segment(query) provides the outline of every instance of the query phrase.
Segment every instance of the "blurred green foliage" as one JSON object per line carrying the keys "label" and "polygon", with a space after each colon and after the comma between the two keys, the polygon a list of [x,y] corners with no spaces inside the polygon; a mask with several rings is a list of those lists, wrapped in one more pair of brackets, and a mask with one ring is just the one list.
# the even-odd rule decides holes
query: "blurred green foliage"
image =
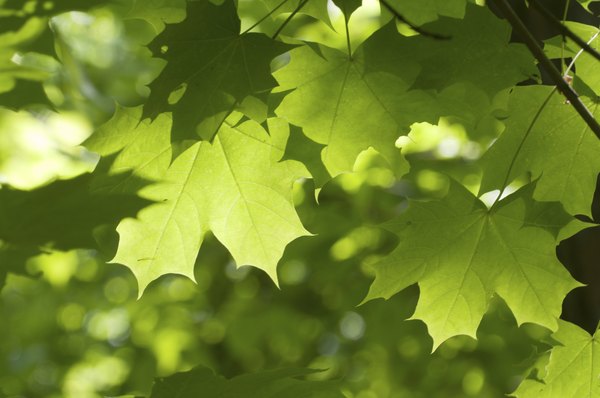
{"label": "blurred green foliage", "polygon": [[227,376],[286,366],[305,366],[326,371],[307,376],[312,379],[340,379],[347,397],[496,397],[514,389],[535,355],[537,339],[546,332],[534,327],[518,327],[509,311],[498,300],[480,328],[477,342],[467,338],[453,338],[431,355],[432,342],[421,322],[405,322],[414,309],[418,291],[415,287],[386,301],[378,300],[356,307],[370,286],[371,263],[394,246],[394,238],[375,226],[402,205],[403,199],[378,183],[376,166],[362,173],[342,176],[322,190],[317,207],[311,192],[310,181],[300,185],[296,196],[302,220],[317,237],[297,240],[289,246],[280,266],[281,291],[262,272],[246,267],[236,270],[225,249],[214,239],[209,239],[196,267],[197,285],[179,276],[166,276],[151,284],[144,296],[137,302],[135,277],[122,266],[106,264],[92,251],[76,251],[41,254],[28,262],[27,271],[38,278],[10,275],[1,295],[0,318],[5,326],[0,331],[0,386],[8,397],[92,397],[131,394],[148,395],[154,376],[166,376],[201,363]]}

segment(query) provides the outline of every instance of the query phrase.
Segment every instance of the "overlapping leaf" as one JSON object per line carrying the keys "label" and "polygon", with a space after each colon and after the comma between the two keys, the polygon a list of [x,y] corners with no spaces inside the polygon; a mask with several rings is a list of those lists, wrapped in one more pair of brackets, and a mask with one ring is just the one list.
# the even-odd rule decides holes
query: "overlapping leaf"
{"label": "overlapping leaf", "polygon": [[[578,79],[580,79],[593,90],[596,95],[600,92],[600,78],[598,72],[598,60],[591,55],[585,50],[576,60],[576,75]],[[590,47],[597,51],[600,51],[600,40],[598,36],[598,28],[585,25],[580,28],[582,38],[586,41],[593,38],[595,39],[590,42]]]}
{"label": "overlapping leaf", "polygon": [[125,18],[142,19],[146,21],[152,25],[157,33],[162,31],[166,24],[171,24],[181,22],[185,17],[186,0],[155,0],[151,1],[137,0],[113,0],[113,3],[118,3]]}
{"label": "overlapping leaf", "polygon": [[155,56],[168,61],[160,75],[150,85],[151,93],[144,106],[144,118],[156,118],[160,113],[170,111],[173,115],[172,141],[203,138],[209,141],[218,130],[226,116],[248,95],[267,91],[276,85],[270,71],[270,63],[273,58],[287,50],[289,46],[257,33],[239,34],[240,24],[233,2],[229,0],[218,6],[208,1],[188,2],[187,17],[182,23],[170,25],[148,45]]}
{"label": "overlapping leaf", "polygon": [[[274,33],[274,29],[278,29],[286,18],[296,11],[301,14],[305,14],[330,25],[328,10],[327,0],[312,0],[305,2],[302,0],[241,0],[237,2],[238,12],[242,17],[246,15],[252,15],[255,20],[260,23],[259,26],[261,31],[270,34]],[[270,20],[268,25],[265,23],[264,18]]]}
{"label": "overlapping leaf", "polygon": [[169,166],[171,159],[171,147],[169,139],[169,131],[172,121],[169,114],[160,114],[151,124],[146,120],[139,121],[143,112],[141,108],[128,108],[118,107],[113,117],[96,131],[85,143],[86,147],[104,157],[115,156],[110,168],[110,175],[124,171],[133,171],[128,175],[134,178],[123,178],[119,181],[110,185],[110,189],[117,192],[136,192],[140,187],[137,183],[138,179],[157,181],[163,177]]}
{"label": "overlapping leaf", "polygon": [[357,9],[362,5],[362,1],[360,0],[334,0],[333,2],[341,9],[344,14],[346,19],[348,20],[353,12]]}
{"label": "overlapping leaf", "polygon": [[[427,29],[450,36],[451,40],[436,40],[423,36],[405,37],[398,34],[393,23],[389,24],[371,36],[352,56],[324,47],[317,52],[306,46],[291,51],[291,63],[274,73],[282,90],[295,89],[285,97],[276,111],[278,115],[299,126],[311,140],[328,146],[322,152],[322,160],[332,176],[351,169],[357,154],[371,145],[386,157],[393,157],[390,142],[406,132],[410,123],[427,121],[436,123],[439,116],[450,115],[461,107],[444,96],[437,99],[417,88],[442,90],[449,87],[475,88],[474,96],[480,96],[482,91],[490,97],[535,73],[533,59],[522,45],[509,44],[510,27],[484,8],[472,6],[467,9],[464,21],[446,18],[429,25]],[[482,32],[474,36],[473,31]]]}
{"label": "overlapping leaf", "polygon": [[0,3],[0,8],[9,11],[13,11],[19,15],[34,16],[50,16],[69,11],[80,10],[85,10],[109,3],[111,0],[90,0],[83,2],[76,0],[35,0],[31,1],[13,0],[5,0]]}
{"label": "overlapping leaf", "polygon": [[[281,119],[275,118],[269,120],[269,133],[273,136],[277,137],[285,134],[285,151],[283,159],[289,159],[298,161],[302,163],[313,178],[316,187],[321,187],[328,181],[330,177],[321,160],[320,156],[323,146],[311,140],[303,134],[301,129],[296,126],[290,125]],[[284,133],[280,133],[283,129]]]}
{"label": "overlapping leaf", "polygon": [[[230,124],[222,126],[213,143],[203,142],[197,143],[178,156],[167,170],[169,152],[164,144],[170,125],[168,117],[163,115],[150,124],[134,124],[138,110],[122,110],[100,132],[91,142],[90,149],[100,148],[106,154],[125,148],[114,160],[118,170],[132,169],[133,173],[148,178],[158,178],[160,182],[142,190],[142,196],[160,203],[143,210],[137,219],[125,219],[118,227],[120,238],[119,247],[114,261],[124,264],[131,268],[136,276],[140,287],[140,294],[151,281],[166,273],[182,274],[193,279],[193,268],[204,234],[210,229],[228,249],[239,266],[249,264],[263,269],[277,282],[276,265],[286,245],[291,241],[307,233],[300,223],[291,200],[292,184],[301,174],[301,167],[295,162],[276,162],[282,155],[281,150],[272,146],[270,137],[256,122],[248,121],[238,125]],[[110,131],[124,133],[122,140],[113,140],[116,135]]]}
{"label": "overlapping leaf", "polygon": [[[308,169],[319,187],[330,177],[352,169],[358,154],[373,146],[391,163],[400,155],[393,142],[415,122],[435,122],[443,115],[471,130],[482,129],[482,117],[490,118],[495,94],[535,74],[534,63],[521,44],[509,44],[510,27],[485,8],[469,5],[465,14],[465,0],[389,0],[410,21],[419,25],[443,17],[425,28],[452,37],[447,41],[421,36],[405,37],[397,33],[394,22],[384,27],[350,55],[325,47],[305,45],[292,51],[290,64],[276,73],[284,99],[276,113],[287,121],[267,117],[266,106],[240,105],[243,101],[271,90],[276,82],[271,75],[270,61],[290,47],[259,34],[240,34],[234,2],[167,0],[120,0],[131,7],[126,16],[145,18],[160,32],[166,24],[182,20],[182,4],[189,4],[189,18],[167,27],[150,45],[156,56],[166,60],[166,67],[151,86],[151,95],[144,108],[122,109],[87,142],[87,147],[112,160],[106,177],[99,168],[94,175],[58,182],[28,193],[0,188],[0,286],[8,270],[15,270],[32,253],[19,247],[45,245],[68,248],[93,245],[97,227],[131,216],[119,224],[120,243],[114,260],[130,267],[139,281],[140,295],[151,281],[168,272],[193,277],[193,269],[204,235],[211,230],[232,254],[238,265],[251,264],[263,269],[277,282],[276,265],[288,242],[307,233],[300,222],[291,199],[292,183]],[[414,318],[425,320],[436,346],[457,333],[473,336],[494,293],[506,301],[520,323],[533,322],[557,330],[556,339],[563,345],[555,348],[542,381],[526,381],[516,393],[523,397],[590,397],[600,395],[596,340],[580,330],[557,320],[563,297],[577,284],[555,258],[556,241],[581,228],[581,224],[564,228],[572,219],[557,203],[536,203],[532,198],[561,201],[570,213],[588,214],[596,176],[600,167],[598,142],[557,93],[532,128],[528,127],[550,91],[539,87],[514,90],[506,131],[486,156],[483,190],[500,188],[526,172],[540,180],[488,209],[477,198],[455,183],[444,200],[424,203],[416,202],[391,225],[401,240],[395,251],[377,267],[377,276],[368,298],[387,297],[417,282],[422,293]],[[225,380],[204,367],[157,381],[152,396],[287,397],[342,397],[330,384],[295,380],[311,372],[302,370],[266,372]],[[32,35],[12,41],[21,31],[0,36],[0,105],[25,106],[36,87],[37,100],[44,97],[40,84],[49,74],[33,68],[13,68],[17,46],[35,39],[53,13],[98,4],[104,1],[49,0],[37,1],[0,0],[0,7],[25,8],[0,20],[0,31],[6,32],[30,20]],[[303,12],[327,22],[326,0],[260,0],[266,11],[279,7],[271,17],[305,6]],[[600,91],[596,65],[583,55],[578,62],[577,77],[593,91]],[[187,147],[172,163],[171,140],[207,139]],[[269,126],[270,135],[255,121],[239,122],[238,107]],[[348,15],[362,3],[358,0],[334,0]],[[597,103],[586,102],[596,114]],[[273,128],[281,120],[284,129]]]}
{"label": "overlapping leaf", "polygon": [[14,246],[1,241],[0,242],[0,291],[4,285],[8,273],[24,274],[26,273],[25,264],[29,258],[39,254],[38,250],[34,248],[26,248]]}
{"label": "overlapping leaf", "polygon": [[464,20],[444,17],[425,26],[428,31],[448,36],[450,40],[436,40],[419,35],[406,38],[401,43],[400,48],[393,50],[402,52],[404,59],[418,62],[423,69],[414,85],[418,88],[429,88],[438,90],[459,82],[470,83],[486,92],[491,97],[498,92],[528,78],[537,73],[533,58],[522,44],[510,43],[511,28],[507,22],[496,17],[488,8],[469,4],[466,9]]}
{"label": "overlapping leaf", "polygon": [[[571,214],[590,214],[593,195],[600,166],[600,142],[570,104],[559,93],[554,93],[546,105],[545,101],[552,93],[552,87],[536,86],[514,88],[510,98],[508,117],[505,131],[483,157],[484,173],[481,190],[483,192],[501,188],[523,174],[529,172],[534,179],[540,177],[533,198],[544,201],[560,201]],[[600,113],[597,102],[583,98],[584,102],[597,118]]]}
{"label": "overlapping leaf", "polygon": [[406,59],[397,46],[402,39],[393,25],[389,25],[370,37],[349,59],[349,55],[326,47],[320,47],[320,53],[306,46],[291,51],[291,63],[275,73],[282,90],[295,89],[287,94],[276,111],[278,115],[299,126],[310,139],[327,147],[322,152],[322,161],[332,176],[352,169],[357,154],[371,146],[390,160],[398,154],[393,144],[399,135],[408,133],[409,124],[416,121],[434,121],[433,97],[424,92],[408,90],[419,72],[419,65]]}
{"label": "overlapping leaf", "polygon": [[579,285],[556,259],[555,252],[556,239],[544,229],[546,225],[539,215],[561,213],[561,208],[554,203],[538,203],[535,218],[528,215],[527,203],[531,203],[527,193],[531,189],[524,189],[500,202],[490,211],[473,195],[457,183],[452,183],[449,193],[443,200],[428,202],[412,202],[408,210],[391,224],[391,229],[400,236],[400,242],[396,249],[376,267],[376,278],[366,299],[381,297],[387,298],[417,282],[420,288],[420,298],[413,318],[424,320],[434,341],[434,348],[450,337],[462,334],[473,337],[494,293],[498,294],[510,307],[518,323],[533,322],[555,330],[562,300],[569,291]]}
{"label": "overlapping leaf", "polygon": [[512,395],[518,398],[552,398],[556,397],[567,398],[591,398],[600,396],[600,343],[597,331],[592,337],[587,332],[575,325],[561,320],[558,331],[552,336],[558,344],[552,350],[542,380],[525,380]]}
{"label": "overlapping leaf", "polygon": [[[151,202],[132,193],[117,193],[108,191],[100,187],[95,187],[96,176],[88,174],[69,180],[57,181],[47,186],[31,191],[20,191],[4,188],[0,190],[0,240],[10,244],[33,247],[38,246],[50,246],[60,249],[66,249],[86,247],[95,247],[94,230],[98,226],[115,223],[126,217],[135,216],[137,212]],[[109,185],[122,176],[116,175],[102,180]]]}
{"label": "overlapping leaf", "polygon": [[466,0],[389,0],[389,4],[405,18],[411,23],[419,25],[436,20],[440,16],[445,16],[455,18],[461,18],[465,15]]}
{"label": "overlapping leaf", "polygon": [[[599,61],[586,50],[582,50],[580,46],[571,39],[559,35],[549,39],[544,42],[544,51],[550,59],[561,59],[563,63],[563,72],[574,78],[573,87],[578,94],[583,96],[592,97],[600,91],[600,79],[597,72],[598,63]],[[598,52],[600,49],[600,36],[598,27],[572,21],[566,21],[563,25],[582,40],[588,43],[591,48]]]}
{"label": "overlapping leaf", "polygon": [[281,397],[292,398],[317,397],[322,398],[342,398],[343,396],[335,382],[319,381],[304,381],[296,378],[317,372],[316,371],[304,369],[282,369],[238,376],[228,380],[215,374],[208,368],[200,366],[187,372],[179,373],[163,379],[158,379],[153,388],[150,398],[165,398],[203,396],[225,398],[277,398]]}

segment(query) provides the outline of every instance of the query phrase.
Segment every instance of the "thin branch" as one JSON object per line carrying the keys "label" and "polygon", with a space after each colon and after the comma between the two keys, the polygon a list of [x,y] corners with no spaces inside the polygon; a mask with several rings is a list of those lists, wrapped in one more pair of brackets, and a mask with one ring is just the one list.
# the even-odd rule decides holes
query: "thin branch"
{"label": "thin branch", "polygon": [[536,0],[530,0],[531,4],[550,22],[559,30],[562,35],[567,37],[574,41],[581,48],[599,61],[600,61],[600,53],[599,53],[577,35],[564,25],[546,8]]}
{"label": "thin branch", "polygon": [[568,83],[563,78],[561,74],[544,53],[537,43],[534,37],[506,0],[493,0],[494,2],[502,12],[515,31],[519,33],[530,51],[538,61],[542,67],[546,70],[557,87],[563,94],[598,138],[600,139],[600,126],[594,117],[587,108],[581,101],[578,96]]}
{"label": "thin branch", "polygon": [[[567,75],[573,67],[576,61],[583,52],[585,50],[581,49],[573,58],[572,60],[563,74],[563,77]],[[599,31],[595,33],[587,43],[590,44],[600,35],[600,29]]]}
{"label": "thin branch", "polygon": [[410,22],[396,10],[391,6],[387,0],[380,0],[380,3],[392,14],[401,22],[409,26],[411,29],[424,36],[439,40],[448,40],[452,37],[424,30],[420,27]]}
{"label": "thin branch", "polygon": [[275,39],[287,25],[300,10],[305,6],[308,1],[309,0],[303,0],[296,8],[288,17],[272,36],[273,39]]}
{"label": "thin branch", "polygon": [[242,35],[246,34],[252,30],[273,14],[274,12],[280,8],[286,3],[290,0],[283,0],[282,2],[270,11],[264,16],[251,26],[242,33]]}

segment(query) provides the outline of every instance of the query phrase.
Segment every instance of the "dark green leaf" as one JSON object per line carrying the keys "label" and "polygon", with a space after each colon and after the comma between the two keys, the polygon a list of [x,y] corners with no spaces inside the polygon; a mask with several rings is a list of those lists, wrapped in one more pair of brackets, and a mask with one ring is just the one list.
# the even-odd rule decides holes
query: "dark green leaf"
{"label": "dark green leaf", "polygon": [[171,111],[173,115],[172,140],[177,141],[185,139],[212,139],[227,116],[246,96],[267,91],[276,86],[269,67],[273,58],[292,47],[257,33],[240,34],[240,23],[232,0],[227,0],[219,7],[207,1],[188,2],[187,19],[178,24],[171,24],[148,45],[155,56],[166,60],[167,64],[159,76],[150,85],[151,93],[144,107],[143,117],[153,119],[163,112]]}
{"label": "dark green leaf", "polygon": [[8,243],[31,246],[51,246],[58,249],[66,249],[86,247],[95,247],[93,229],[103,224],[113,223],[123,218],[134,216],[140,209],[152,203],[133,194],[112,193],[101,188],[91,189],[95,175],[87,174],[71,180],[57,181],[47,186],[31,191],[18,191],[5,187],[0,190],[0,217],[3,221],[0,225],[0,239]]}
{"label": "dark green leaf", "polygon": [[176,374],[167,378],[157,380],[150,398],[190,398],[200,396],[226,398],[278,398],[282,397],[291,398],[343,398],[343,394],[337,388],[336,383],[317,381],[303,381],[295,378],[317,372],[312,370],[302,369],[284,369],[237,376],[229,380],[215,374],[208,368],[200,366],[195,368],[190,371]]}

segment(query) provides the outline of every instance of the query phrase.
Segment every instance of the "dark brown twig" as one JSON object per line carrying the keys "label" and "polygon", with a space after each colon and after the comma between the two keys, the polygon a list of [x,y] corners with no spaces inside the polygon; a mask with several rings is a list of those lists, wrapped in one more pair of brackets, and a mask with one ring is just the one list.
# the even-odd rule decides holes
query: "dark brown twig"
{"label": "dark brown twig", "polygon": [[259,25],[265,20],[269,17],[277,10],[285,4],[288,0],[283,0],[282,2],[271,10],[264,16],[247,29],[242,33],[242,35],[247,33],[249,32],[257,26]]}
{"label": "dark brown twig", "polygon": [[600,61],[600,54],[587,43],[563,24],[545,7],[536,0],[530,0],[531,4],[550,22],[559,30],[562,35],[567,37],[574,41],[581,48],[595,58]]}
{"label": "dark brown twig", "polygon": [[544,53],[538,44],[535,38],[528,29],[507,1],[508,0],[492,0],[501,11],[513,28],[522,38],[532,54],[546,71],[557,87],[563,94],[598,138],[600,139],[600,126],[592,114],[582,102],[579,97]]}
{"label": "dark brown twig", "polygon": [[448,40],[452,38],[449,36],[427,31],[414,24],[410,22],[396,10],[391,6],[387,0],[380,0],[380,3],[392,14],[393,14],[396,19],[405,24],[409,26],[411,29],[424,36],[439,40]]}

